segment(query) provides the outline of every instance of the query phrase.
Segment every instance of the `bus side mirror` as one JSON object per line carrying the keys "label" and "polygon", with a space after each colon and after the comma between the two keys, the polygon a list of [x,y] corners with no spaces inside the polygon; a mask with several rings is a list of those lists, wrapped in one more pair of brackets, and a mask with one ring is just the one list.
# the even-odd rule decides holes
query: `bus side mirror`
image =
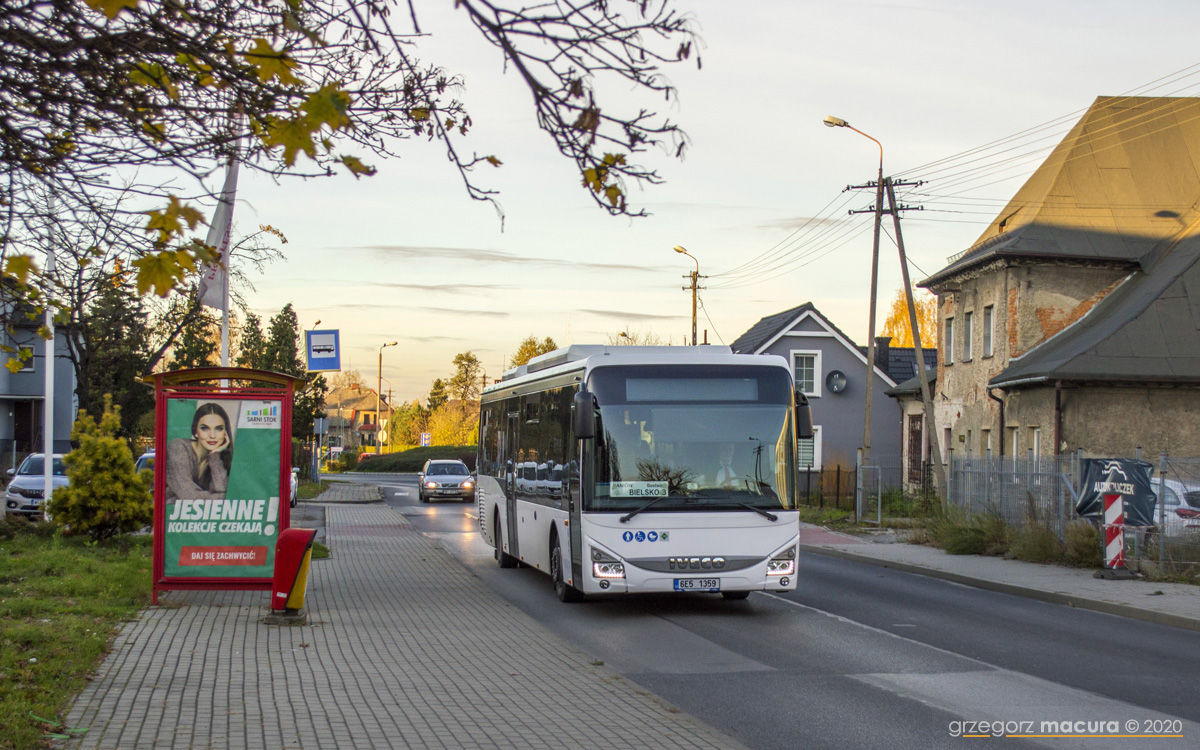
{"label": "bus side mirror", "polygon": [[581,389],[574,394],[573,401],[573,431],[577,439],[593,439],[595,436],[594,397],[586,389]]}
{"label": "bus side mirror", "polygon": [[798,390],[795,393],[795,415],[796,433],[798,439],[813,439],[814,433],[811,410],[808,399],[804,393]]}

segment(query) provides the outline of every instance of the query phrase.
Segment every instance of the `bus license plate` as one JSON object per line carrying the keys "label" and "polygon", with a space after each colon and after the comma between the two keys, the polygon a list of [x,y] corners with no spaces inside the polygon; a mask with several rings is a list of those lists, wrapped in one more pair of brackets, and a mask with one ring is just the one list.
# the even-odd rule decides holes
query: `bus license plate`
{"label": "bus license plate", "polygon": [[720,591],[720,579],[703,579],[695,578],[693,579],[674,579],[674,589],[677,591],[700,591],[713,592]]}

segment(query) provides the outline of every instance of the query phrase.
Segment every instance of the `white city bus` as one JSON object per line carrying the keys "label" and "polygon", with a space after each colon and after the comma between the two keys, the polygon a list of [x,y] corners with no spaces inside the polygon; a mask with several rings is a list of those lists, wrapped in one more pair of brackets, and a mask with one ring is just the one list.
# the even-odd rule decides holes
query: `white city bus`
{"label": "white city bus", "polygon": [[728,347],[573,346],[537,357],[482,393],[477,494],[481,535],[493,547],[500,567],[530,566],[550,574],[561,601],[578,601],[583,595],[640,592],[718,592],[728,599],[742,599],[755,590],[781,591],[795,589],[798,528],[794,486],[796,432],[810,438],[812,430],[807,399],[794,392],[791,371],[782,357],[732,354]]}

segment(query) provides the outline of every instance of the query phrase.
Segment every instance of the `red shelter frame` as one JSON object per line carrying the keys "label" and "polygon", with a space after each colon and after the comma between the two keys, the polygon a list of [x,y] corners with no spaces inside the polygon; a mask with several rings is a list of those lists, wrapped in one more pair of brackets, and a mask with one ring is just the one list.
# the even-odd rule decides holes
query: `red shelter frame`
{"label": "red shelter frame", "polygon": [[280,474],[279,478],[280,502],[279,533],[290,527],[290,503],[286,501],[290,494],[292,411],[297,387],[307,383],[304,379],[282,373],[246,368],[206,367],[160,373],[146,377],[143,381],[154,385],[156,414],[154,486],[153,558],[152,604],[157,604],[159,591],[176,590],[272,590],[273,578],[165,577],[165,517],[167,404],[170,399],[280,400],[281,406]]}

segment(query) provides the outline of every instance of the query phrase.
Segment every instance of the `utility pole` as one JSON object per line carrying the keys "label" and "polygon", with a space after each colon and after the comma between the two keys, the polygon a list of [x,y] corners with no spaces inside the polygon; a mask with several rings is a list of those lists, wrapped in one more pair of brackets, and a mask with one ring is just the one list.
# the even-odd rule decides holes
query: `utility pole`
{"label": "utility pole", "polygon": [[[681,246],[674,246],[674,251],[692,258],[696,265],[695,270],[689,274],[685,274],[682,278],[690,279],[690,286],[692,297],[691,313],[692,313],[691,343],[692,347],[697,345],[697,308],[698,290],[702,288],[698,284],[700,278],[708,278],[700,276],[699,269],[698,260],[685,249]],[[686,291],[690,288],[685,286],[682,290]]]}
{"label": "utility pole", "polygon": [[[874,215],[874,220],[870,290],[864,413],[864,423],[862,447],[862,460],[864,465],[869,465],[871,454],[872,422],[873,414],[873,394],[875,359],[875,334],[877,303],[878,263],[884,193],[882,168],[882,147],[877,181],[859,186],[848,186],[845,190],[874,188],[876,192],[875,203],[871,211]],[[850,214],[866,213],[866,210],[855,211],[851,209]]]}
{"label": "utility pole", "polygon": [[382,383],[382,350],[387,347],[397,345],[398,341],[393,341],[379,346],[379,351],[377,375],[376,403],[375,418],[375,438],[376,456],[381,455],[382,451],[382,441],[378,433],[381,431],[380,423],[380,394]]}
{"label": "utility pole", "polygon": [[[934,409],[926,371],[921,333],[918,323],[901,230],[900,221],[900,211],[907,208],[897,205],[893,188],[895,183],[889,178],[885,182],[889,208],[893,220],[910,323],[913,339],[926,423],[928,435],[925,441],[929,443],[938,492],[945,495],[947,490],[945,471],[941,458],[941,450],[936,436]],[[918,445],[917,450],[921,451],[922,447]],[[910,445],[909,452],[914,449]]]}
{"label": "utility pole", "polygon": [[[869,461],[870,449],[870,424],[874,355],[874,338],[878,252],[882,218],[885,213],[892,216],[900,257],[902,274],[910,322],[914,340],[914,351],[918,368],[928,432],[935,432],[934,413],[926,375],[923,348],[917,323],[914,301],[900,226],[900,211],[921,209],[899,204],[895,200],[894,187],[899,186],[920,186],[921,182],[905,181],[882,177],[882,170],[878,181],[859,186],[850,186],[846,189],[865,189],[874,188],[876,192],[876,204],[870,211],[875,214],[873,259],[869,321],[868,366],[869,379],[867,387],[866,422],[864,429],[864,462]],[[931,441],[931,459],[935,466],[935,476],[940,492],[945,490],[945,477],[940,458],[940,450],[935,435]],[[882,205],[886,192],[887,208]],[[851,210],[851,214],[868,212]]]}

